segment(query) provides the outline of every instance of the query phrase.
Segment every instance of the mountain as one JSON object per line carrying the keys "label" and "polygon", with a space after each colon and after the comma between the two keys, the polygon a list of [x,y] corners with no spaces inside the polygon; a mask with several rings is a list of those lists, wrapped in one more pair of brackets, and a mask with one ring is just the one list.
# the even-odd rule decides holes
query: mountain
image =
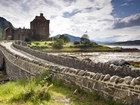
{"label": "mountain", "polygon": [[134,40],[132,41],[126,41],[120,42],[108,43],[111,44],[116,44],[123,45],[121,44],[130,45],[140,45],[140,40]]}
{"label": "mountain", "polygon": [[5,28],[10,26],[13,27],[13,25],[8,21],[4,18],[2,17],[0,17],[0,39],[1,41],[2,34],[2,30],[5,29]]}
{"label": "mountain", "polygon": [[[80,41],[80,37],[78,37],[68,34],[64,34],[62,35],[66,36],[70,38],[70,42],[79,41]],[[59,34],[55,36],[53,37],[59,37],[61,35]]]}

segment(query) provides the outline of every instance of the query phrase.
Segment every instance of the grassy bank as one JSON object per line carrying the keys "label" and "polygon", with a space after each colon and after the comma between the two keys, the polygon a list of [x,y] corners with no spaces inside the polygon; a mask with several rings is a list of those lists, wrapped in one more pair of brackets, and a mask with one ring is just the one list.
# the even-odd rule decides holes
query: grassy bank
{"label": "grassy bank", "polygon": [[109,101],[101,100],[99,96],[96,94],[90,94],[78,89],[78,93],[77,91],[75,95],[74,92],[76,88],[77,90],[77,87],[69,87],[63,84],[61,80],[50,81],[51,79],[47,76],[43,76],[43,78],[37,79],[33,78],[29,80],[21,80],[14,82],[7,82],[6,84],[0,85],[0,105],[121,105],[123,104],[118,104],[113,101]]}
{"label": "grassy bank", "polygon": [[104,46],[93,43],[87,44],[88,45],[80,44],[69,43],[65,43],[64,42],[63,47],[62,49],[56,49],[52,47],[54,46],[52,46],[54,42],[52,41],[41,41],[43,42],[37,41],[35,41],[27,45],[28,47],[36,50],[46,51],[55,52],[55,51],[60,52],[97,52],[98,50],[98,52],[102,51],[100,52],[105,51],[109,52],[111,51],[115,51],[118,49],[114,48],[111,48]]}

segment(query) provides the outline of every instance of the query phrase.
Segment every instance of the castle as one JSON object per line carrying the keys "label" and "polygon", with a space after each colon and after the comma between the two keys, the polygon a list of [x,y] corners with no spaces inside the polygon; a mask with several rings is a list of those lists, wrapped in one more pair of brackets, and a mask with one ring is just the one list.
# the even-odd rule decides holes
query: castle
{"label": "castle", "polygon": [[21,28],[16,29],[12,27],[8,27],[3,30],[3,32],[2,36],[3,40],[7,40],[9,35],[11,38],[9,39],[14,40],[22,40],[31,39],[39,41],[42,40],[48,40],[49,38],[49,26],[50,20],[47,20],[43,15],[43,13],[40,13],[40,16],[36,16],[34,20],[30,22],[30,29],[24,29],[26,28],[21,29]]}

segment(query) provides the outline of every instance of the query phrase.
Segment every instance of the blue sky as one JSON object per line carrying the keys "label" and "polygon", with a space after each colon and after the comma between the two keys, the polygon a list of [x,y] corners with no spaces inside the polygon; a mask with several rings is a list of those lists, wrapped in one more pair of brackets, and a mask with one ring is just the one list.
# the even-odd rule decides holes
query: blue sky
{"label": "blue sky", "polygon": [[30,26],[30,21],[32,21],[35,17],[36,16],[41,14],[39,13],[43,13],[46,18],[50,20],[50,32],[51,36],[55,36],[54,35],[66,33],[81,37],[86,31],[89,36],[89,38],[98,41],[121,41],[132,40],[136,40],[140,39],[140,0],[56,0],[4,0],[0,0],[0,16],[5,18],[9,21],[16,27],[21,27],[29,28]]}

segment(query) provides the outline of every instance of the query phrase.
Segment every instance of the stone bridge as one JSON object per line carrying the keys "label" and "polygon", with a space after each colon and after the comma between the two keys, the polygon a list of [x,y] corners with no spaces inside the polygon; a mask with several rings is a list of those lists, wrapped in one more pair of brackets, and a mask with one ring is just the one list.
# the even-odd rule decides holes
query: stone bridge
{"label": "stone bridge", "polygon": [[26,43],[21,41],[16,41],[12,42],[1,42],[0,45],[0,67],[7,75],[10,80],[16,80],[24,78],[29,78],[33,76],[40,76],[41,74],[44,70],[48,70],[52,75],[53,79],[60,79],[65,83],[71,85],[75,85],[88,92],[95,93],[96,93],[101,96],[101,98],[112,100],[126,104],[131,105],[140,105],[140,70],[136,69],[132,69],[127,66],[117,66],[113,64],[107,63],[109,62],[103,63],[100,62],[96,63],[95,62],[88,60],[81,60],[77,58],[68,56],[58,56],[37,51],[26,47]]}

